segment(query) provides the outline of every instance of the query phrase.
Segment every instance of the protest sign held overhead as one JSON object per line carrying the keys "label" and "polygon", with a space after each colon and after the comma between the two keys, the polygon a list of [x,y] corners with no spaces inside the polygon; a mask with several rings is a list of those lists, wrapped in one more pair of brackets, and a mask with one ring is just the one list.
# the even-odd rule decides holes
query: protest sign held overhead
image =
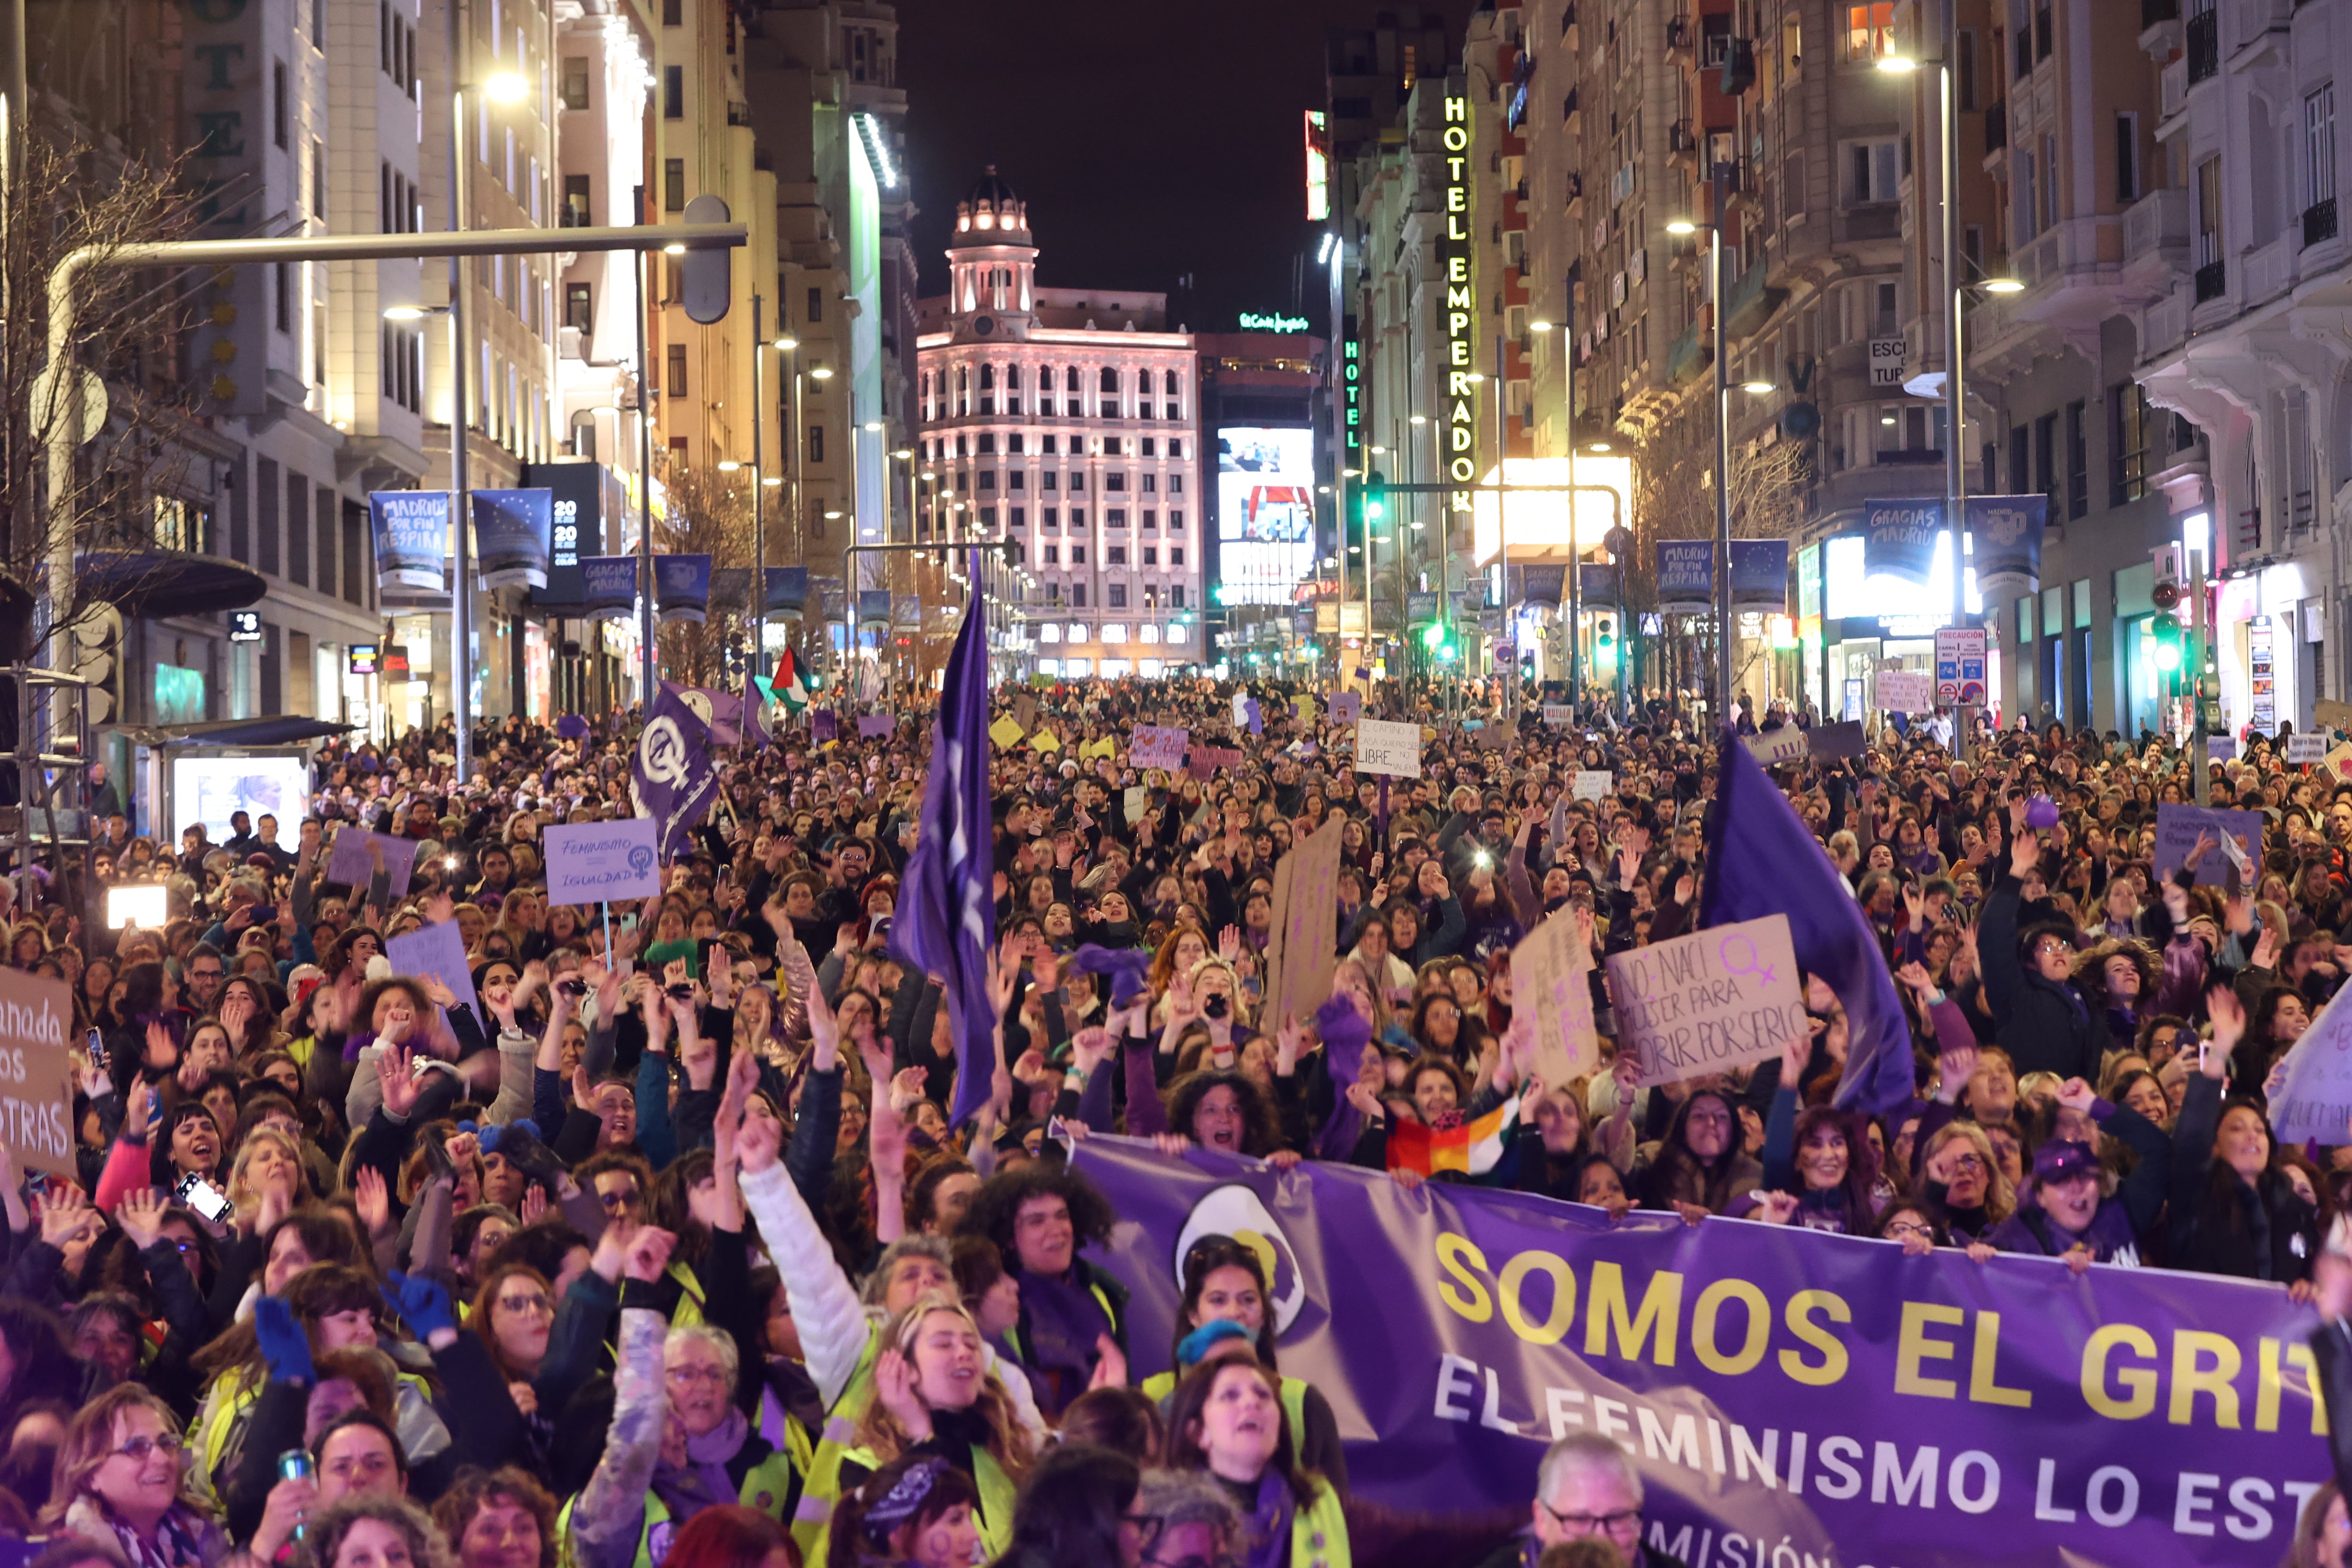
{"label": "protest sign held overhead", "polygon": [[1787,917],[1772,915],[1717,927],[1608,956],[1607,970],[1620,1050],[1633,1053],[1641,1065],[1642,1081],[1646,1086],[1729,1070],[1777,1057],[1794,1035],[1810,1033]]}

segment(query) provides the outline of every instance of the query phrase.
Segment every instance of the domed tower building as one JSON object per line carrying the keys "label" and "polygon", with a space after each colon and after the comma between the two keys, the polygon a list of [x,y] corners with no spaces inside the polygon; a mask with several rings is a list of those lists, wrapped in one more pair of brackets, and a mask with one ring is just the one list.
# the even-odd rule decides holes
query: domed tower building
{"label": "domed tower building", "polygon": [[1202,663],[1202,549],[1195,341],[1188,331],[1169,331],[1164,293],[1040,288],[1027,206],[991,165],[957,205],[946,294],[919,301],[917,541],[1009,542],[1011,559],[986,564],[987,586],[1003,609],[992,622],[1001,670],[1076,676],[1171,675]]}

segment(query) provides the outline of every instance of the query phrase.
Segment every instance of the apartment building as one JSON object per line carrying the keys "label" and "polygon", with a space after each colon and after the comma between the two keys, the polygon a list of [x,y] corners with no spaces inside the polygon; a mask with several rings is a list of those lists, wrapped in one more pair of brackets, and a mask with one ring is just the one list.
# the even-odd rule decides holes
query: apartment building
{"label": "apartment building", "polygon": [[1010,542],[1013,563],[1002,570],[983,566],[993,592],[1020,605],[1025,626],[995,629],[999,673],[1155,677],[1201,664],[1204,511],[1196,345],[1190,331],[1169,329],[1164,294],[1038,286],[1037,248],[1025,205],[992,165],[960,201],[949,260],[950,293],[920,301],[917,388],[923,421],[918,458],[923,486],[913,529],[916,542]]}
{"label": "apartment building", "polygon": [[2165,183],[2127,214],[2138,247],[2126,247],[2152,299],[2139,312],[2139,380],[2151,408],[2174,414],[2173,432],[2197,436],[2176,450],[2153,447],[2147,482],[2164,489],[2180,539],[2207,545],[2221,579],[2213,596],[2222,718],[2231,731],[2310,725],[2315,699],[2343,700],[2352,687],[2347,603],[2347,432],[2352,432],[2352,343],[2340,306],[2352,249],[2337,213],[2336,172],[2345,154],[2334,77],[2352,68],[2352,9],[2338,0],[2268,4],[2190,0],[2184,17],[2151,3],[2140,38],[2158,70],[2154,138]]}

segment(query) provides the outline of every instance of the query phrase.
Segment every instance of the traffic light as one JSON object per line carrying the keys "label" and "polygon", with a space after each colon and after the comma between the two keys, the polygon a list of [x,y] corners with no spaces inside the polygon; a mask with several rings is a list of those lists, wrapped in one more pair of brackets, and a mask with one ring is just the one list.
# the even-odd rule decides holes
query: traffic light
{"label": "traffic light", "polygon": [[1380,470],[1371,470],[1367,473],[1362,489],[1363,514],[1368,522],[1376,522],[1384,520],[1388,481]]}
{"label": "traffic light", "polygon": [[1597,667],[1614,668],[1618,656],[1613,623],[1608,616],[1597,620],[1594,642],[1594,660]]}
{"label": "traffic light", "polygon": [[1444,637],[1444,628],[1442,621],[1433,621],[1425,626],[1422,634],[1424,646],[1432,651],[1435,651]]}
{"label": "traffic light", "polygon": [[2182,629],[2179,617],[2168,608],[2155,614],[2151,626],[2153,660],[2157,670],[2168,674],[2179,669],[2183,662]]}

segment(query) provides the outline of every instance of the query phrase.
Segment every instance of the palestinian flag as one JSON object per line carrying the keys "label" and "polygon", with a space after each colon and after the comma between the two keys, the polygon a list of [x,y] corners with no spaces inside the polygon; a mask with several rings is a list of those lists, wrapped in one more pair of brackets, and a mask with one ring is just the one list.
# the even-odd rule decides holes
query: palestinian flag
{"label": "palestinian flag", "polygon": [[1516,1095],[1498,1108],[1471,1122],[1454,1117],[1444,1119],[1450,1125],[1432,1126],[1416,1121],[1402,1122],[1391,1129],[1388,1139],[1386,1163],[1388,1170],[1410,1169],[1427,1176],[1449,1171],[1479,1179],[1494,1173],[1511,1145],[1521,1100]]}
{"label": "palestinian flag", "polygon": [[809,706],[809,695],[798,671],[796,658],[788,646],[782,652],[772,681],[776,697],[783,702],[791,714],[797,715]]}

